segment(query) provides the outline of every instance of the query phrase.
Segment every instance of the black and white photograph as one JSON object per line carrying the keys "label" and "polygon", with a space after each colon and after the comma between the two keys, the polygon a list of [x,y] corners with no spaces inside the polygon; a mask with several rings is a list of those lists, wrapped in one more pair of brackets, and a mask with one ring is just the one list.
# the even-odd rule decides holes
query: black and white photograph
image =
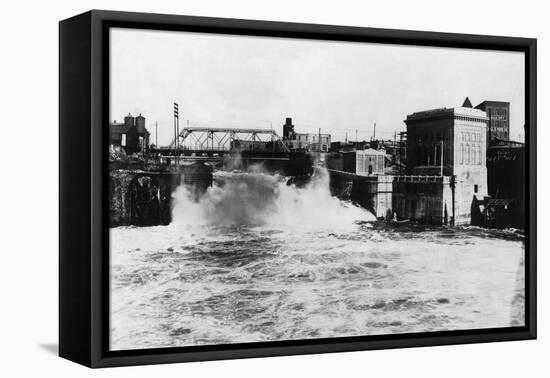
{"label": "black and white photograph", "polygon": [[108,134],[108,169],[109,283],[108,346],[110,351],[373,336],[524,327],[526,323],[526,129],[525,56],[523,52],[159,30],[114,27],[109,29],[109,123],[103,126]]}
{"label": "black and white photograph", "polygon": [[3,4],[2,37],[2,193],[1,352],[0,377],[111,378],[191,377],[204,378],[354,378],[358,376],[413,378],[544,377],[549,365],[550,329],[543,324],[550,307],[544,288],[550,287],[550,261],[544,254],[550,247],[550,197],[544,196],[550,177],[545,172],[550,163],[550,119],[545,111],[550,95],[550,28],[543,1],[506,2],[465,0],[448,5],[436,0],[355,1],[245,0],[90,0],[49,2],[28,0]]}

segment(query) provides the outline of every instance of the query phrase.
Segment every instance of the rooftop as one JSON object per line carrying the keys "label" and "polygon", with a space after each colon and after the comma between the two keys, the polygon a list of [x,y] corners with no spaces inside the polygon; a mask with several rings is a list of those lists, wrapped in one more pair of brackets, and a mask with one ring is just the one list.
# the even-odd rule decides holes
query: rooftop
{"label": "rooftop", "polygon": [[473,108],[471,102],[467,96],[462,106],[458,107],[450,108],[439,108],[416,112],[408,115],[406,121],[412,121],[421,119],[438,118],[443,117],[454,116],[458,115],[462,116],[479,118],[487,120],[488,119],[485,111],[479,109]]}
{"label": "rooftop", "polygon": [[510,105],[510,102],[500,101],[496,101],[486,100],[477,105],[476,108],[481,107],[485,105]]}
{"label": "rooftop", "polygon": [[[127,133],[130,127],[135,127],[133,126],[127,125],[123,123],[119,123],[115,122],[109,124],[109,131],[112,133]],[[150,134],[148,130],[147,130],[145,130],[145,134],[146,132],[149,136]],[[139,131],[138,134],[140,134]]]}
{"label": "rooftop", "polygon": [[363,150],[358,150],[355,152],[368,155],[386,155],[386,152],[384,151],[377,150],[370,148]]}

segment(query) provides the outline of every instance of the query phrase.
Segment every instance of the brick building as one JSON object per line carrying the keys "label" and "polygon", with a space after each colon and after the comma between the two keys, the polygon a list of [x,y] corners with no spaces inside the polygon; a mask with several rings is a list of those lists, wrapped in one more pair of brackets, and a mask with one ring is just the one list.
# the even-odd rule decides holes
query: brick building
{"label": "brick building", "polygon": [[140,113],[137,117],[133,117],[130,113],[124,118],[124,123],[118,123],[115,121],[109,124],[109,141],[110,145],[119,146],[123,147],[128,155],[129,154],[145,151],[148,147],[150,134],[146,127],[145,118]]}
{"label": "brick building", "polygon": [[485,112],[488,118],[487,137],[488,145],[492,145],[496,139],[505,141],[509,141],[510,129],[510,121],[509,117],[510,113],[510,102],[490,101],[484,101],[475,107]]}

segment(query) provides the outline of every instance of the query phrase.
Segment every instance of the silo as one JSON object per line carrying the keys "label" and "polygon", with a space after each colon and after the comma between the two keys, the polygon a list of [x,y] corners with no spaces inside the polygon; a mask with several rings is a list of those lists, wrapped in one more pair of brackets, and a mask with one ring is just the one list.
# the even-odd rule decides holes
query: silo
{"label": "silo", "polygon": [[140,113],[135,119],[135,123],[138,133],[145,133],[146,131],[145,123],[145,119]]}
{"label": "silo", "polygon": [[124,124],[127,126],[131,127],[135,125],[134,117],[132,117],[130,113],[128,115],[124,117]]}

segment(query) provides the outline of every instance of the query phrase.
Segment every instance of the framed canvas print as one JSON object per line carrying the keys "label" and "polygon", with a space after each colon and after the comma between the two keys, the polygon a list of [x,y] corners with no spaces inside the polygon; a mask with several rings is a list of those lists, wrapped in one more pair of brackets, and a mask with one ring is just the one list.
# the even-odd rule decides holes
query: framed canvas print
{"label": "framed canvas print", "polygon": [[528,339],[536,338],[536,43],[534,39],[103,11],[92,11],[60,22],[60,356],[91,367],[144,364]]}

